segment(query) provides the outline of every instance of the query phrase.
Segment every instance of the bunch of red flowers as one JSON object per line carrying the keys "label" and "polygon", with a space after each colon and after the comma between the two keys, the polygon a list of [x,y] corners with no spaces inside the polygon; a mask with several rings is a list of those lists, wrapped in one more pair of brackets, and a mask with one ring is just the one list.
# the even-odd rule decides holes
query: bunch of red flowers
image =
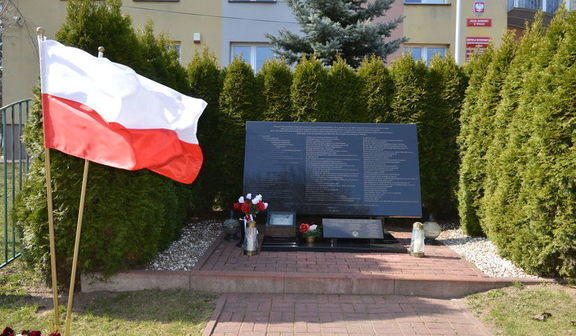
{"label": "bunch of red flowers", "polygon": [[233,204],[233,209],[239,211],[243,212],[246,220],[253,220],[253,216],[254,216],[260,212],[266,210],[269,204],[262,201],[262,195],[258,194],[253,199],[251,192],[244,197],[244,196],[239,197],[238,202]]}
{"label": "bunch of red flowers", "polygon": [[319,237],[321,234],[321,228],[314,224],[311,225],[306,223],[303,223],[299,225],[299,232],[305,237],[310,237],[314,236],[315,237]]}
{"label": "bunch of red flowers", "polygon": [[[19,336],[17,335],[24,336],[41,336],[41,331],[36,330],[32,331],[28,330],[22,330],[19,334],[15,334],[14,330],[8,327],[6,327],[0,335],[1,336]],[[57,332],[50,333],[49,336],[60,336],[60,333],[56,331]]]}

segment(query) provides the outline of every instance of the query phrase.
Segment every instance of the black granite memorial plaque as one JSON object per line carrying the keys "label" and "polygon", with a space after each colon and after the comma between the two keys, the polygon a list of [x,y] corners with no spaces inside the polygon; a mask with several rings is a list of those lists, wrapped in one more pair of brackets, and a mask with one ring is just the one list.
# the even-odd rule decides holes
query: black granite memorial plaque
{"label": "black granite memorial plaque", "polygon": [[325,238],[340,238],[363,239],[383,239],[382,221],[378,219],[354,219],[332,218],[322,218],[323,236]]}
{"label": "black granite memorial plaque", "polygon": [[244,172],[244,192],[261,193],[268,202],[270,211],[292,211],[299,214],[340,215],[347,216],[388,216],[421,217],[420,191],[417,134],[415,125],[391,124],[315,123],[271,122],[249,122],[247,126]]}

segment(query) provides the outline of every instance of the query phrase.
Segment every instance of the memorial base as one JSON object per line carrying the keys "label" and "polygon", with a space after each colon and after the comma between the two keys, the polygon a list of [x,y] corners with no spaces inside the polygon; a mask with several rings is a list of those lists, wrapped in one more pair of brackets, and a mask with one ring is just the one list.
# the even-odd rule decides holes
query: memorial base
{"label": "memorial base", "polygon": [[295,238],[284,238],[270,237],[266,236],[263,241],[261,248],[262,251],[300,251],[323,252],[351,252],[362,253],[366,252],[385,253],[408,253],[407,249],[389,234],[385,234],[383,239],[332,239],[320,238],[316,239],[314,243],[310,243],[303,239]]}

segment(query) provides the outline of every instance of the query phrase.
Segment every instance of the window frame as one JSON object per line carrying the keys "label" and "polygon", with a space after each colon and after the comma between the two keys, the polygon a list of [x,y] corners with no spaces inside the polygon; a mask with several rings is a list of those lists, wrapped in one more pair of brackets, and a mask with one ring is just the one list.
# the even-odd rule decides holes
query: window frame
{"label": "window frame", "polygon": [[265,42],[230,42],[229,60],[230,64],[236,56],[233,51],[235,47],[250,47],[250,53],[249,62],[247,62],[251,67],[254,72],[258,72],[261,68],[257,70],[257,52],[256,54],[257,47],[269,47],[271,51],[273,45]]}
{"label": "window frame", "polygon": [[[410,53],[411,56],[412,54],[412,50],[408,51],[407,49],[418,48],[420,48],[420,59],[415,59],[415,61],[421,60],[422,61],[427,65],[425,66],[429,66],[430,62],[431,62],[432,58],[428,59],[428,50],[431,49],[444,49],[444,53],[443,58],[444,56],[445,58],[448,53],[449,45],[437,44],[416,44],[412,45],[404,45],[403,48],[403,53]],[[433,54],[432,57],[434,56]]]}

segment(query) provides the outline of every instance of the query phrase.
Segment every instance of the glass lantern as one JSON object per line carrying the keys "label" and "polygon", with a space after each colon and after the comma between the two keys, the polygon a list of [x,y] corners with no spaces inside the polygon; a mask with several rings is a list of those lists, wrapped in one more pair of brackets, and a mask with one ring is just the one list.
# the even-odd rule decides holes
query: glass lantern
{"label": "glass lantern", "polygon": [[413,225],[412,235],[410,249],[410,254],[415,257],[424,257],[424,248],[425,244],[424,242],[425,238],[424,225],[419,222],[415,222]]}

